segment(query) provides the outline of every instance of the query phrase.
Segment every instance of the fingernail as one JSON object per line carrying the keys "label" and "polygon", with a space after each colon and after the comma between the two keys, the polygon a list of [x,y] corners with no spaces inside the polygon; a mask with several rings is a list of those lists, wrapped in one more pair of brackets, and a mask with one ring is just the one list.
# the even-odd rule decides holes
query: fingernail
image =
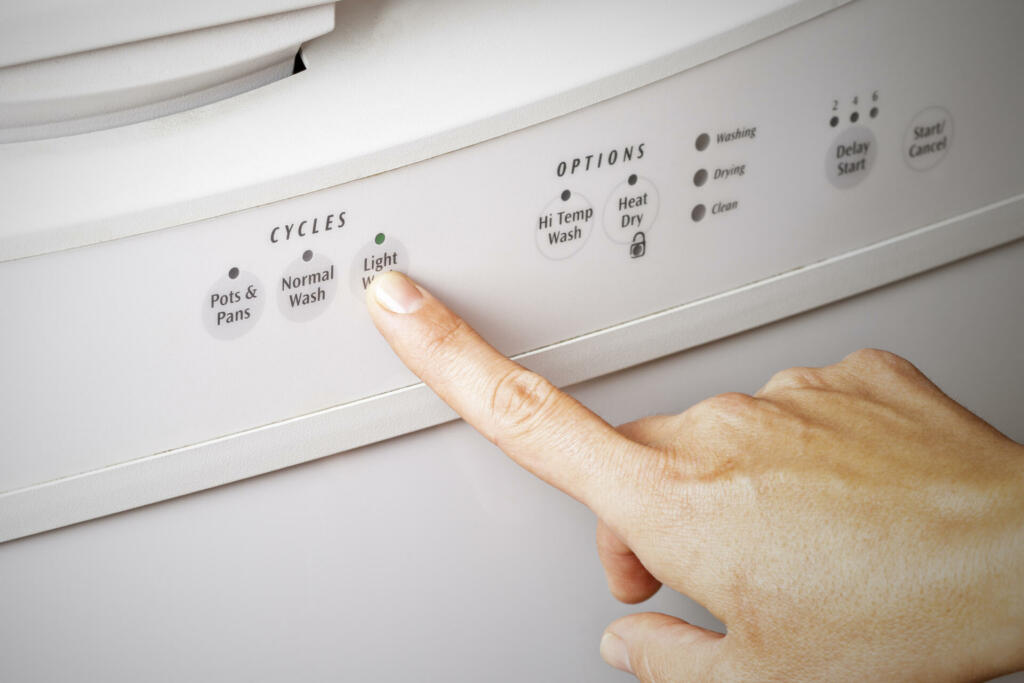
{"label": "fingernail", "polygon": [[628,673],[633,673],[630,664],[628,650],[625,641],[616,635],[610,632],[605,632],[601,639],[600,648],[600,653],[603,659],[610,665],[618,669]]}
{"label": "fingernail", "polygon": [[391,271],[387,271],[378,275],[372,284],[373,294],[377,302],[386,309],[394,313],[403,314],[415,313],[424,304],[424,298],[421,292],[411,280],[402,273]]}

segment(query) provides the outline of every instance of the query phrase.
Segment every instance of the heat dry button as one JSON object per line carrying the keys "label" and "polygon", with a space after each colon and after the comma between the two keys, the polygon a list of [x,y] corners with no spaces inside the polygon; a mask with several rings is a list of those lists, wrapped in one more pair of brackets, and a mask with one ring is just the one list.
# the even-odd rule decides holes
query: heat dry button
{"label": "heat dry button", "polygon": [[542,254],[551,259],[560,260],[572,256],[582,248],[589,236],[592,228],[594,211],[589,202],[583,196],[565,189],[559,197],[550,202],[540,215],[535,225],[535,235],[537,245]]}
{"label": "heat dry button", "polygon": [[278,306],[285,317],[293,321],[300,322],[311,320],[325,311],[336,293],[337,285],[335,266],[330,260],[321,254],[316,254],[308,249],[299,257],[290,263],[281,277],[277,294]]}
{"label": "heat dry button", "polygon": [[873,166],[877,150],[876,138],[870,129],[863,126],[853,126],[842,132],[828,149],[825,162],[827,178],[837,188],[850,188],[860,183],[870,172]]}
{"label": "heat dry button", "polygon": [[399,270],[408,274],[409,270],[408,250],[395,238],[382,232],[376,234],[372,240],[358,252],[353,262],[351,270],[351,285],[353,293],[361,299],[365,296],[365,291],[378,273],[393,270]]}
{"label": "heat dry button", "polygon": [[946,109],[939,107],[929,107],[916,115],[906,131],[904,141],[904,156],[907,163],[913,170],[924,171],[937,166],[946,156],[953,137],[953,123],[951,115]]}
{"label": "heat dry button", "polygon": [[615,188],[604,207],[604,224],[607,235],[614,241],[620,243],[632,243],[636,235],[649,233],[657,216],[659,204],[657,191],[651,181],[633,174]]}
{"label": "heat dry button", "polygon": [[231,267],[226,274],[211,287],[204,298],[202,315],[205,327],[212,336],[219,339],[235,339],[245,334],[254,327],[263,310],[265,295],[261,283],[253,274]]}

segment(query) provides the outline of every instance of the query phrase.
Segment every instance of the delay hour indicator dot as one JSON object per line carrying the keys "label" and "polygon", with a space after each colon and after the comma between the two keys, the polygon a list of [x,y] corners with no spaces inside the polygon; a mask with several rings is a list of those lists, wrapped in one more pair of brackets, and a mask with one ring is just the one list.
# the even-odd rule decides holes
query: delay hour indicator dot
{"label": "delay hour indicator dot", "polygon": [[706,208],[704,204],[697,204],[693,209],[691,213],[691,217],[694,222],[699,222],[705,217],[706,213]]}
{"label": "delay hour indicator dot", "polygon": [[562,192],[560,196],[562,201],[568,201],[571,197],[571,192],[567,189]]}
{"label": "delay hour indicator dot", "polygon": [[303,252],[302,256],[302,260],[306,262],[308,262],[312,259],[313,255],[313,253],[311,250],[307,250]]}
{"label": "delay hour indicator dot", "polygon": [[635,185],[637,182],[638,178],[636,174],[631,174],[628,178],[627,182],[631,186]]}
{"label": "delay hour indicator dot", "polygon": [[701,133],[696,139],[695,146],[698,151],[703,151],[707,149],[710,143],[710,136],[706,133]]}
{"label": "delay hour indicator dot", "polygon": [[850,118],[851,123],[856,123],[859,119],[859,113],[855,111],[855,112],[851,113]]}
{"label": "delay hour indicator dot", "polygon": [[829,122],[830,127],[831,127],[835,128],[839,123],[839,117],[837,116],[832,116]]}
{"label": "delay hour indicator dot", "polygon": [[375,236],[374,241],[374,243],[378,245],[382,245],[385,240],[385,234],[383,233],[379,233]]}
{"label": "delay hour indicator dot", "polygon": [[869,114],[871,118],[875,118],[879,115],[879,111],[878,107],[874,107],[870,110]]}
{"label": "delay hour indicator dot", "polygon": [[228,277],[231,279],[235,279],[238,277],[239,273],[239,269],[236,267],[232,267],[228,272]]}
{"label": "delay hour indicator dot", "polygon": [[693,181],[694,185],[699,187],[703,186],[707,182],[708,178],[708,171],[705,169],[700,169],[694,174]]}

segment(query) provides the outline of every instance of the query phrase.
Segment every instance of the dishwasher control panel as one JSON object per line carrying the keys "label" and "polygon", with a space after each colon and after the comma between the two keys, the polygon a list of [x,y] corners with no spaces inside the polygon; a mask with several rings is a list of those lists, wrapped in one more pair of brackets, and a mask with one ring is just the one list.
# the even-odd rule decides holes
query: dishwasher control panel
{"label": "dishwasher control panel", "polygon": [[[1022,236],[1024,222],[970,223],[1024,194],[1024,154],[1019,135],[1024,89],[1016,87],[1024,53],[1017,31],[1024,14],[1015,3],[997,4],[990,13],[946,1],[923,13],[855,2],[717,60],[556,119],[399,169],[248,210],[146,234],[0,264],[0,290],[8,292],[5,325],[18,332],[0,361],[4,391],[19,397],[0,418],[0,506],[37,489],[118,476],[162,462],[170,469],[138,486],[131,477],[119,484],[124,508],[332,453],[451,417],[408,388],[418,383],[373,330],[363,300],[367,285],[385,270],[402,269],[452,306],[503,352],[558,373],[557,357],[579,368],[557,377],[564,384],[685,348],[718,334],[806,309]],[[642,332],[703,301],[707,312],[669,339]],[[220,461],[201,456],[244,434],[259,434],[265,457],[246,447]],[[911,243],[918,230],[950,225],[963,232],[959,242]],[[785,291],[767,285],[813,269],[818,279]],[[762,298],[741,307],[726,295],[762,288]],[[950,32],[985,34],[986,42],[953,40]],[[60,430],[34,416],[55,413]],[[91,501],[110,488],[97,483]],[[898,241],[905,251],[885,256]]]}

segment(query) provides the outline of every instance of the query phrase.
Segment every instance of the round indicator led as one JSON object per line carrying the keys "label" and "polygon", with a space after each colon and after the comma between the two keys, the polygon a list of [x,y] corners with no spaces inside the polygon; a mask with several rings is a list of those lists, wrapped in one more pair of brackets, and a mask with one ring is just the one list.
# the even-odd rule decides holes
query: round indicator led
{"label": "round indicator led", "polygon": [[384,233],[379,233],[375,236],[374,240],[375,244],[379,245],[384,243],[383,242],[385,241],[385,237]]}

